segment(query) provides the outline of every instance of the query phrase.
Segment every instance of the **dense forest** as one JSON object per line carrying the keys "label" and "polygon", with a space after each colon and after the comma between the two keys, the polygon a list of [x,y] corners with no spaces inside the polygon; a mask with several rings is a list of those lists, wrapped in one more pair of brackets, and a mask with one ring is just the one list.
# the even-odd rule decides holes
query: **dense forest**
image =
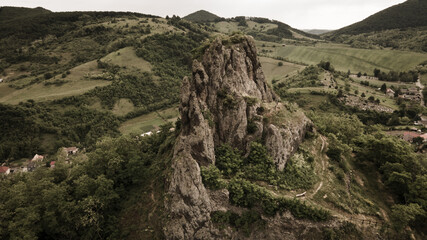
{"label": "dense forest", "polygon": [[[133,136],[114,138],[97,138],[98,142],[88,156],[77,155],[72,158],[72,164],[67,163],[61,150],[50,159],[56,160],[55,168],[51,169],[42,167],[38,168],[31,174],[16,175],[15,177],[0,180],[0,239],[117,239],[130,237],[133,223],[126,223],[123,218],[136,209],[130,209],[138,200],[131,197],[151,185],[156,188],[159,193],[164,192],[163,179],[167,174],[175,137],[175,133],[169,131],[170,125],[163,127],[161,133],[148,137],[140,138]],[[158,230],[155,234],[159,234],[159,222],[152,221],[145,223]],[[156,213],[159,219],[163,217],[160,205]],[[160,239],[162,235],[152,236]],[[159,199],[159,204],[164,200]]]}

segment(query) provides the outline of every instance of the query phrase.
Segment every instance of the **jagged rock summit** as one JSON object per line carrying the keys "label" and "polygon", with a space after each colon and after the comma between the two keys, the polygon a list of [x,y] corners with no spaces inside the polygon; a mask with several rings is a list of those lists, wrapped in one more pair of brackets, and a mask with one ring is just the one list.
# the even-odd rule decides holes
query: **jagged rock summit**
{"label": "jagged rock summit", "polygon": [[[249,146],[252,141],[259,140],[263,142],[269,151],[278,170],[283,170],[287,161],[297,149],[311,123],[302,112],[297,111],[290,105],[282,103],[267,84],[258,58],[254,40],[250,37],[238,35],[225,39],[218,38],[208,45],[200,59],[193,62],[193,78],[185,78],[181,90],[181,104],[180,109],[182,124],[182,129],[175,145],[174,154],[172,165],[173,170],[169,187],[169,198],[166,205],[170,214],[170,221],[167,225],[165,234],[168,239],[223,239],[225,233],[216,229],[210,221],[210,212],[218,210],[225,210],[229,208],[227,190],[212,192],[204,187],[200,172],[200,167],[215,164],[215,147],[225,143],[240,150],[245,154],[249,152]],[[229,232],[227,238],[234,234]]]}

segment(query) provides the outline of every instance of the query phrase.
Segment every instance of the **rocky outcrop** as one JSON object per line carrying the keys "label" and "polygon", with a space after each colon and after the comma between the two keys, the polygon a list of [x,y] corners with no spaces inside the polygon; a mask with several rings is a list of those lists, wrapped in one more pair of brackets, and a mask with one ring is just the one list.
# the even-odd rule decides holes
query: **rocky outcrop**
{"label": "rocky outcrop", "polygon": [[185,78],[182,86],[180,111],[182,123],[182,129],[175,146],[172,166],[173,170],[169,187],[169,198],[166,205],[170,213],[170,221],[167,225],[165,235],[170,239],[222,239],[226,233],[217,231],[210,221],[210,212],[215,210],[228,208],[227,204],[228,192],[211,192],[204,187],[200,173],[200,167],[215,163],[214,147],[225,142],[247,154],[251,141],[262,139],[267,147],[279,170],[283,170],[289,157],[295,152],[306,131],[311,125],[310,121],[302,113],[292,109],[291,105],[282,103],[266,83],[252,37],[235,36],[225,40],[219,38],[211,43],[200,60],[195,60],[193,64],[193,78]]}

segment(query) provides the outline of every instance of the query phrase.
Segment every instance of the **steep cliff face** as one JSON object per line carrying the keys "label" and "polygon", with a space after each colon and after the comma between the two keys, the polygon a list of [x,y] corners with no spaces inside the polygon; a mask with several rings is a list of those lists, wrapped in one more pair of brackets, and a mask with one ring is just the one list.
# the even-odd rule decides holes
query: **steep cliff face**
{"label": "steep cliff face", "polygon": [[165,232],[168,239],[208,239],[223,238],[225,234],[233,234],[218,231],[212,224],[210,220],[210,212],[217,210],[225,210],[229,207],[227,190],[212,192],[204,187],[200,173],[200,167],[215,164],[215,147],[225,143],[239,149],[244,153],[248,153],[250,142],[261,139],[265,144],[279,170],[283,170],[289,157],[295,152],[307,129],[311,127],[311,122],[300,112],[287,108],[266,84],[253,39],[249,37],[235,37],[225,40],[217,39],[206,49],[201,61],[194,60],[192,78],[185,78],[182,87],[180,108],[182,123],[182,130],[175,146],[172,166],[174,170],[171,179],[169,190],[170,197],[167,204],[170,215],[170,221],[167,225]]}

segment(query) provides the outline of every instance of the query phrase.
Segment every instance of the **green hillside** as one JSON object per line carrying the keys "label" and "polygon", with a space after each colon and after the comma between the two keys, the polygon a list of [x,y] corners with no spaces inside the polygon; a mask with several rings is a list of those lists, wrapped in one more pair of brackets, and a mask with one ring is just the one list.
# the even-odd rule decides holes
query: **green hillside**
{"label": "green hillside", "polygon": [[374,48],[378,49],[385,48],[405,50],[423,52],[427,52],[427,2],[423,0],[409,0],[403,3],[393,6],[375,14],[359,22],[335,31],[324,34],[326,39],[341,43],[345,43],[357,48]]}
{"label": "green hillside", "polygon": [[[309,226],[317,229],[309,239],[424,239],[427,233],[423,223],[427,217],[426,143],[416,137],[412,142],[401,140],[395,136],[407,131],[412,134],[427,133],[427,128],[415,123],[427,115],[427,109],[418,102],[398,95],[418,86],[414,82],[419,74],[423,85],[427,83],[427,54],[422,50],[426,45],[427,27],[384,30],[372,33],[326,35],[338,43],[329,42],[280,22],[264,18],[239,16],[226,20],[203,10],[182,18],[176,16],[164,18],[146,14],[127,12],[70,12],[54,13],[44,9],[2,7],[0,11],[0,155],[0,165],[17,169],[26,166],[36,153],[46,156],[33,172],[0,175],[0,239],[165,239],[164,232],[171,217],[167,204],[174,199],[168,193],[173,175],[172,160],[181,130],[190,129],[180,118],[179,105],[182,97],[186,109],[186,96],[180,96],[183,78],[200,75],[192,70],[192,63],[214,39],[220,37],[225,48],[230,44],[238,44],[244,34],[254,36],[257,53],[242,59],[239,63],[260,62],[267,83],[280,98],[280,103],[272,104],[245,95],[241,103],[246,105],[247,134],[262,122],[292,126],[299,118],[291,119],[292,113],[305,114],[314,125],[304,135],[282,171],[277,171],[265,144],[265,135],[252,134],[253,146],[247,156],[225,144],[215,150],[215,163],[201,167],[201,180],[207,189],[217,184],[229,190],[209,190],[208,194],[219,201],[226,200],[230,209],[211,212],[212,228],[218,239],[228,239],[221,234],[238,232],[236,239],[263,239],[263,231],[280,226],[294,234],[292,226]],[[218,86],[218,108],[232,111],[238,99],[224,86]],[[201,109],[207,124],[215,129],[222,116]],[[236,52],[232,50],[224,71],[234,71]],[[66,156],[62,147],[75,147],[81,149],[76,155]],[[271,108],[286,109],[282,115],[274,116]],[[207,72],[216,70],[215,65],[208,62],[204,66]],[[316,222],[322,211],[329,220],[325,222]],[[379,78],[372,77],[374,68],[380,69]],[[193,237],[204,238],[204,229]],[[196,124],[202,118],[185,119]],[[294,133],[280,132],[283,138]],[[403,79],[408,73],[411,77],[410,82]],[[255,117],[247,114],[256,109]],[[390,88],[397,94],[386,94]],[[273,218],[272,226],[264,224]],[[227,201],[240,199],[238,204]],[[191,154],[199,152],[198,145]]]}
{"label": "green hillside", "polygon": [[406,51],[388,50],[356,49],[345,45],[325,43],[317,44],[314,46],[286,45],[286,47],[276,44],[270,44],[262,41],[257,43],[260,51],[265,52],[267,56],[282,58],[295,62],[301,62],[307,64],[316,64],[323,60],[331,62],[335,67],[338,70],[345,72],[349,70],[356,73],[360,71],[372,74],[373,69],[378,68],[387,71],[393,70],[396,71],[406,71],[414,68],[422,62],[427,60],[427,54],[423,53],[415,53]]}
{"label": "green hillside", "polygon": [[6,21],[16,19],[18,18],[29,17],[44,14],[50,13],[52,12],[48,10],[41,7],[34,8],[14,7],[0,7],[0,22],[2,22],[2,23]]}
{"label": "green hillside", "polygon": [[220,17],[214,14],[204,10],[199,10],[184,17],[184,19],[190,21],[199,23],[204,22],[213,22],[219,19],[220,19]]}
{"label": "green hillside", "polygon": [[427,1],[421,0],[409,0],[405,2],[391,7],[377,13],[359,22],[343,28],[333,32],[332,35],[347,34],[357,34],[392,29],[411,28],[427,26]]}
{"label": "green hillside", "polygon": [[[93,147],[97,139],[103,136],[117,136],[122,123],[145,114],[172,107],[178,102],[180,85],[183,77],[190,74],[190,67],[192,59],[191,51],[196,48],[209,34],[196,25],[175,17],[168,20],[149,15],[135,13],[89,12],[72,12],[68,13],[51,13],[10,20],[8,26],[0,25],[0,33],[5,37],[0,40],[0,78],[4,79],[0,84],[0,105],[9,110],[0,113],[2,119],[1,128],[15,131],[12,135],[4,134],[0,139],[0,162],[8,161],[13,162],[30,157],[36,152],[54,153],[59,146],[70,145]],[[37,113],[27,120],[35,130],[22,132],[18,128],[10,129],[10,124],[22,124],[29,109],[37,109]],[[142,133],[146,129],[133,127],[128,132]],[[158,128],[160,124],[144,124],[153,128]],[[18,142],[26,145],[24,150]],[[177,117],[175,112],[171,119]],[[163,123],[168,121],[157,121]]]}
{"label": "green hillside", "polygon": [[302,41],[316,41],[320,39],[320,37],[316,35],[304,32],[279,21],[267,19],[268,18],[250,17],[249,18],[242,16],[229,19],[223,19],[214,23],[212,23],[217,31],[226,34],[230,34],[234,32],[239,31],[252,36],[257,40],[275,42],[282,42],[286,39],[294,39]]}

